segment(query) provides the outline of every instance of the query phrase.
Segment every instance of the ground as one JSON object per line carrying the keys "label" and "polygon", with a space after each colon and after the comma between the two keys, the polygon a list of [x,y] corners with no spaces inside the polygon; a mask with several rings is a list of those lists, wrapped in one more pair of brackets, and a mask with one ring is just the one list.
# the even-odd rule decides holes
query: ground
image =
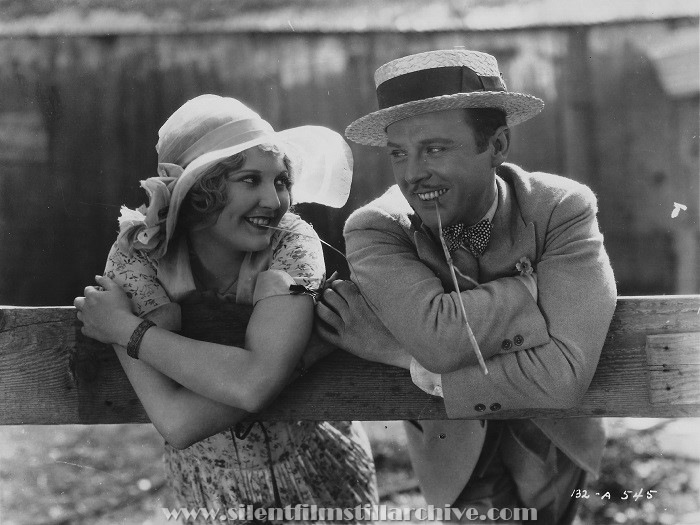
{"label": "ground", "polygon": [[[127,525],[163,525],[167,523],[161,509],[165,504],[166,490],[161,455],[162,440],[151,425],[102,425],[98,426],[18,426],[0,427],[0,525],[106,525],[116,523]],[[633,524],[688,525],[700,523],[700,450],[696,443],[700,428],[700,419],[667,420],[611,418],[607,420],[610,434],[601,478],[586,487],[588,498],[584,500],[579,525]],[[422,507],[424,503],[408,461],[400,422],[375,422],[366,424],[376,461],[382,502],[394,507]],[[649,498],[646,491],[654,491]]]}

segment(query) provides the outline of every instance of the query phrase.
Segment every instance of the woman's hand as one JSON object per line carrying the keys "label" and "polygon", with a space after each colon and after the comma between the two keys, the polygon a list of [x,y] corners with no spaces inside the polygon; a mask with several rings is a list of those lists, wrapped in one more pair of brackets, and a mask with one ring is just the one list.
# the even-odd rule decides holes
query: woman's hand
{"label": "woman's hand", "polygon": [[404,350],[371,309],[352,281],[333,281],[331,289],[324,290],[322,298],[316,306],[316,314],[323,323],[316,323],[316,333],[327,341],[361,358],[407,369],[410,367],[411,356]]}
{"label": "woman's hand", "polygon": [[118,344],[125,346],[128,341],[128,335],[134,330],[131,326],[134,322],[138,323],[138,318],[132,313],[131,302],[121,286],[109,278],[101,276],[96,276],[97,287],[88,285],[85,289],[85,296],[76,298],[73,303],[77,310],[77,317],[84,325],[81,331],[87,336],[105,343]]}

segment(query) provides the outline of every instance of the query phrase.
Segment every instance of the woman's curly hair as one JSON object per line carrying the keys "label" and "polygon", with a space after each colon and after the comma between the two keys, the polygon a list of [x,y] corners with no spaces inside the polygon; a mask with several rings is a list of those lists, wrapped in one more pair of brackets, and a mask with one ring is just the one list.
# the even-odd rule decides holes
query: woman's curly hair
{"label": "woman's curly hair", "polygon": [[[233,171],[239,170],[244,164],[247,158],[246,151],[243,151],[224,159],[208,169],[194,185],[185,197],[181,206],[177,223],[177,231],[186,231],[192,227],[197,225],[214,223],[227,203],[227,176]],[[288,156],[284,154],[278,146],[273,144],[262,144],[254,147],[261,151],[283,157],[283,161],[289,174],[289,182],[287,186],[291,197],[291,187],[293,179],[292,164]]]}

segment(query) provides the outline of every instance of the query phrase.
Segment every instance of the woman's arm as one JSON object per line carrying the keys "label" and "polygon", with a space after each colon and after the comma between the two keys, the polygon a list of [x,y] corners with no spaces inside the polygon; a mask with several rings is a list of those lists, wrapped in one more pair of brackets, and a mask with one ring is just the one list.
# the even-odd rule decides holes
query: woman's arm
{"label": "woman's arm", "polygon": [[[313,323],[313,303],[310,297],[301,295],[280,295],[264,298],[256,304],[247,329],[245,349],[190,339],[157,327],[151,328],[146,332],[140,345],[139,360],[151,366],[183,386],[201,395],[227,405],[238,407],[250,412],[259,411],[279,393],[291,375],[305,348],[310,337]],[[130,301],[119,285],[107,277],[98,277],[97,281],[104,291],[90,287],[86,288],[85,305],[81,316],[84,324],[83,333],[104,342],[126,347],[133,332],[142,320],[131,313]]]}
{"label": "woman's arm", "polygon": [[[127,355],[124,346],[113,345],[124,370],[150,419],[158,431],[171,446],[181,449],[234,425],[247,415],[246,411],[211,400],[188,390],[142,361],[133,359]],[[170,303],[159,307],[145,316],[162,328],[169,330],[178,330],[180,325],[180,307],[176,304]]]}

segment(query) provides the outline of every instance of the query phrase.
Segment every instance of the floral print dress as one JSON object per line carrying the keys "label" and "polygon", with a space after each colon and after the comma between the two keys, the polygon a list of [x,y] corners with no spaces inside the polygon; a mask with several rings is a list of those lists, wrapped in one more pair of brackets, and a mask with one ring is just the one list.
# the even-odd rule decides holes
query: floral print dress
{"label": "floral print dress", "polygon": [[[183,450],[176,450],[165,443],[165,461],[177,508],[238,509],[240,505],[252,505],[257,508],[294,506],[298,504],[348,508],[377,503],[376,479],[370,447],[366,434],[358,422],[301,421],[285,422],[244,423],[203,440]],[[312,227],[292,213],[287,213],[280,224],[285,231],[276,231],[272,238],[269,262],[260,274],[255,288],[256,298],[289,293],[289,282],[317,289],[323,282],[325,269],[320,242]],[[105,274],[125,287],[138,314],[142,316],[156,308],[171,301],[157,274],[157,265],[139,252],[127,254],[115,243],[109,255]],[[218,300],[242,302],[236,293],[218,294]],[[212,291],[194,290],[188,298],[201,294],[211,298]]]}

